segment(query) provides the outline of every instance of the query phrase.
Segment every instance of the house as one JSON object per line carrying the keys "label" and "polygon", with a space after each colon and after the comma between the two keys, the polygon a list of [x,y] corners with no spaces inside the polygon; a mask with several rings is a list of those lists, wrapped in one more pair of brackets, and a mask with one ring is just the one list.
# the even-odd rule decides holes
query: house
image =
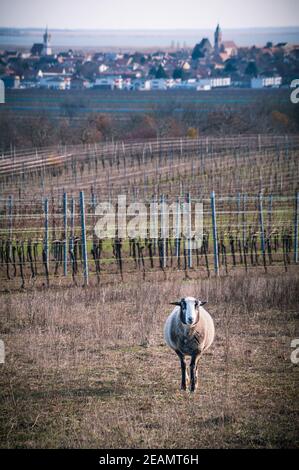
{"label": "house", "polygon": [[167,89],[172,88],[173,88],[175,84],[175,80],[171,78],[170,79],[166,79],[166,85]]}
{"label": "house", "polygon": [[25,59],[29,59],[31,54],[29,53],[31,52],[22,52],[19,54],[19,58],[24,60]]}
{"label": "house", "polygon": [[154,79],[150,80],[151,85],[151,89],[154,90],[166,90],[167,88],[167,83],[166,79],[162,79],[162,78],[160,79]]}
{"label": "house", "polygon": [[35,78],[25,78],[23,79],[22,79],[20,84],[20,88],[24,89],[37,88],[39,84],[38,80]]}
{"label": "house", "polygon": [[225,65],[222,63],[215,62],[214,65],[214,70],[221,70],[221,71],[225,69]]}
{"label": "house", "polygon": [[101,78],[96,78],[94,85],[94,88],[108,89],[113,90],[114,88],[114,79],[110,77],[103,77]]}
{"label": "house", "polygon": [[221,47],[221,52],[222,52],[226,53],[227,58],[233,57],[237,55],[238,51],[238,47],[236,45],[234,41],[223,41]]}
{"label": "house", "polygon": [[4,81],[0,79],[0,104],[4,104],[5,102],[5,88]]}
{"label": "house", "polygon": [[59,90],[63,90],[70,89],[70,78],[58,76],[53,76],[51,77],[44,77],[40,78],[39,84],[41,88],[52,89]]}
{"label": "house", "polygon": [[19,52],[14,50],[10,51],[6,50],[5,53],[6,58],[9,60],[13,58],[15,58],[15,59],[19,56]]}
{"label": "house", "polygon": [[198,81],[195,79],[187,79],[189,80],[181,81],[176,81],[174,85],[174,88],[177,89],[192,90],[196,90],[198,85]]}
{"label": "house", "polygon": [[132,90],[132,79],[129,77],[123,77],[123,84],[122,89],[127,90]]}
{"label": "house", "polygon": [[190,84],[186,81],[176,81],[175,86],[174,84],[174,89],[179,90],[194,90],[195,86],[194,88],[193,84]]}
{"label": "house", "polygon": [[31,55],[36,56],[41,56],[44,46],[42,43],[34,43],[31,49]]}
{"label": "house", "polygon": [[252,78],[251,81],[251,87],[252,89],[273,88],[279,88],[282,84],[282,77],[280,76],[270,76],[268,77],[262,77]]}
{"label": "house", "polygon": [[114,78],[114,88],[119,90],[123,89],[123,83],[124,85],[123,81],[124,82],[122,77],[121,76]]}
{"label": "house", "polygon": [[70,89],[75,90],[81,90],[91,88],[91,84],[90,84],[89,80],[81,78],[72,78],[71,81],[70,85]]}
{"label": "house", "polygon": [[193,50],[192,55],[192,59],[195,60],[206,57],[207,56],[211,54],[213,50],[213,48],[208,38],[203,38],[200,43],[196,44]]}
{"label": "house", "polygon": [[151,81],[149,80],[136,79],[132,81],[131,88],[132,90],[141,91],[149,91],[151,88]]}
{"label": "house", "polygon": [[218,88],[227,87],[231,86],[231,78],[229,77],[212,77],[209,79],[210,81],[211,88]]}
{"label": "house", "polygon": [[45,69],[47,70],[43,70],[39,69],[37,76],[41,78],[43,77],[46,78],[46,77],[50,77],[61,76],[59,75],[65,76],[70,75],[66,73],[66,69],[61,67],[53,67],[49,68]]}
{"label": "house", "polygon": [[279,48],[283,49],[287,47],[288,43],[286,42],[281,42],[277,44],[275,44],[277,45],[274,47]]}
{"label": "house", "polygon": [[98,69],[99,71],[99,73],[103,73],[107,71],[109,67],[103,63],[103,64],[100,65]]}
{"label": "house", "polygon": [[231,86],[231,78],[229,77],[213,77],[209,78],[202,78],[198,80],[194,81],[188,80],[188,87],[190,88],[194,88],[199,91],[207,91],[212,89],[213,88],[227,87]]}
{"label": "house", "polygon": [[1,77],[1,79],[3,82],[6,89],[8,88],[15,89],[19,88],[20,86],[20,77],[15,75],[5,75]]}
{"label": "house", "polygon": [[210,91],[212,89],[211,84],[211,80],[209,79],[201,79],[197,81],[197,85],[196,90],[199,91]]}
{"label": "house", "polygon": [[190,62],[185,61],[179,65],[181,66],[180,67],[185,71],[189,71],[191,67],[192,66],[188,63]]}

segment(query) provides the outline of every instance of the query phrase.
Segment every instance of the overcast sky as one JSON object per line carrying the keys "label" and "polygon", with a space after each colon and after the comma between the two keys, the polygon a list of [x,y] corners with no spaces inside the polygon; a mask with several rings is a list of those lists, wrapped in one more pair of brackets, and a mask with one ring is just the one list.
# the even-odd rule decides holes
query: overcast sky
{"label": "overcast sky", "polygon": [[218,20],[224,28],[295,26],[299,26],[299,0],[82,0],[0,0],[0,26],[33,27],[44,27],[46,23],[51,28],[114,29],[180,29],[213,28]]}

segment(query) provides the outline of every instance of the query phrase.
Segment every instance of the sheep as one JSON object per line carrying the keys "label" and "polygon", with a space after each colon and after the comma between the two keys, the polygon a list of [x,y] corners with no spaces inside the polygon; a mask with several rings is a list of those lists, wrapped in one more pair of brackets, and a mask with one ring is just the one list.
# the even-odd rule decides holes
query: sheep
{"label": "sheep", "polygon": [[215,332],[214,323],[212,317],[203,307],[207,302],[196,299],[192,297],[187,297],[178,302],[170,303],[176,306],[165,322],[164,331],[164,337],[168,346],[176,352],[180,360],[181,368],[181,390],[186,390],[186,379],[188,379],[188,375],[186,371],[186,365],[185,356],[191,356],[190,369],[190,391],[193,392],[197,389],[197,374],[198,362],[201,354],[211,346],[214,340]]}

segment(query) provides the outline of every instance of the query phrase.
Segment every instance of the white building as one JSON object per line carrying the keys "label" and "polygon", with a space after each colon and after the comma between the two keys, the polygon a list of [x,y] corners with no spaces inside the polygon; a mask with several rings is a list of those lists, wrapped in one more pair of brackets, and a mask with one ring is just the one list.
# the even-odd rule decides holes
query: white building
{"label": "white building", "polygon": [[252,89],[273,88],[279,88],[282,84],[282,77],[278,76],[273,76],[271,77],[262,77],[252,78],[251,81],[251,87]]}
{"label": "white building", "polygon": [[197,91],[210,91],[212,89],[211,84],[211,80],[209,79],[199,79],[197,83]]}
{"label": "white building", "polygon": [[133,80],[131,85],[131,89],[139,91],[147,91],[151,90],[151,82],[150,80],[136,79],[134,80]]}
{"label": "white building", "polygon": [[106,72],[107,71],[109,67],[107,65],[103,64],[102,63],[99,67],[99,72],[102,73]]}
{"label": "white building", "polygon": [[108,89],[114,90],[114,79],[110,77],[104,77],[102,78],[97,78],[94,84],[95,88],[96,87]]}
{"label": "white building", "polygon": [[115,78],[114,79],[114,88],[120,90],[122,90],[124,85],[124,81],[122,77],[120,76]]}
{"label": "white building", "polygon": [[117,89],[122,90],[124,87],[124,81],[122,77],[120,76],[105,76],[107,77],[102,77],[96,78],[96,80],[94,84],[95,87],[99,87],[114,90],[112,89]]}
{"label": "white building", "polygon": [[71,81],[70,77],[54,76],[52,77],[44,77],[40,78],[39,82],[39,86],[42,88],[52,89],[59,90],[66,90],[70,89]]}
{"label": "white building", "polygon": [[177,80],[175,83],[174,88],[178,89],[195,90],[196,90],[198,85],[198,81],[195,79],[190,79],[186,81]]}
{"label": "white building", "polygon": [[231,85],[231,78],[229,77],[214,77],[216,78],[211,78],[199,79],[196,83],[196,89],[199,91],[208,91],[214,88],[230,87]]}
{"label": "white building", "polygon": [[132,88],[132,82],[131,78],[127,78],[123,79],[122,89],[125,90],[131,90]]}
{"label": "white building", "polygon": [[166,87],[169,88],[174,88],[176,81],[175,83],[175,79],[169,78],[171,79],[166,79]]}
{"label": "white building", "polygon": [[166,79],[152,79],[151,81],[150,79],[151,85],[151,89],[154,90],[166,90],[167,88],[167,83]]}
{"label": "white building", "polygon": [[209,79],[210,81],[211,88],[226,87],[232,86],[231,85],[231,78],[229,77],[214,77],[216,78],[211,78]]}

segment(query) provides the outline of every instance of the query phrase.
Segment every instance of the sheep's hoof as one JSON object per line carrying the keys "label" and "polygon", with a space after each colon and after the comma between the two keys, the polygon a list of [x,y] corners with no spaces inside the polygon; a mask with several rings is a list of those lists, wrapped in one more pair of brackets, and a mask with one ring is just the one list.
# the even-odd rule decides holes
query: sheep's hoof
{"label": "sheep's hoof", "polygon": [[186,391],[187,387],[186,389],[186,385],[181,385],[180,390],[182,391]]}

